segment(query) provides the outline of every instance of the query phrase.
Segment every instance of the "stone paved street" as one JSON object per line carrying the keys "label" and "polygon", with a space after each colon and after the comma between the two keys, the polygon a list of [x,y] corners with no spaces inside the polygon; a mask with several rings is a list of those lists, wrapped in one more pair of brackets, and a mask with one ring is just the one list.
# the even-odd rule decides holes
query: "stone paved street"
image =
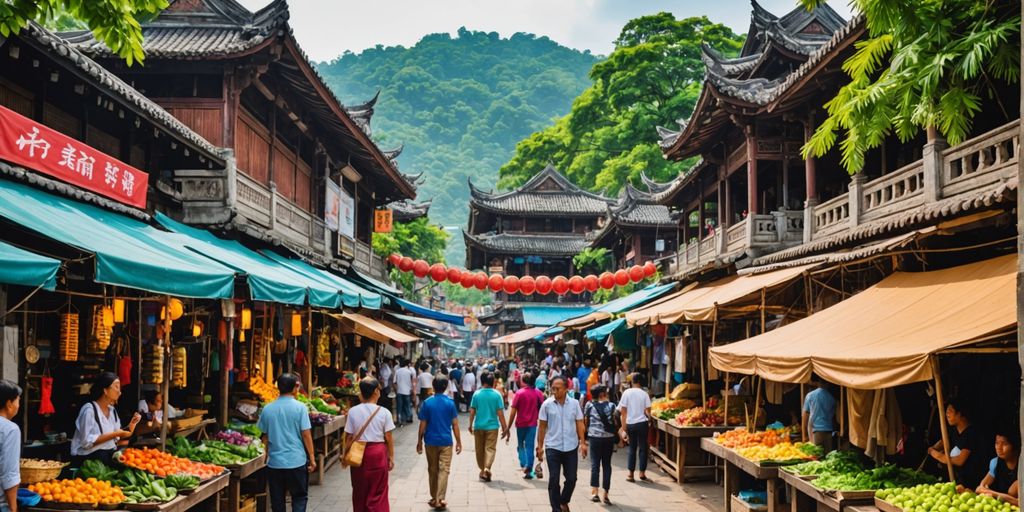
{"label": "stone paved street", "polygon": [[[548,476],[541,480],[524,480],[518,470],[513,433],[511,445],[499,444],[492,483],[478,481],[472,438],[464,429],[469,415],[461,414],[460,419],[464,444],[463,454],[454,457],[447,499],[451,512],[503,512],[534,511],[543,512],[548,510],[546,489]],[[590,503],[589,460],[581,460],[577,487],[572,504],[572,511],[722,511],[722,488],[710,482],[688,483],[683,487],[679,486],[652,463],[647,475],[654,481],[647,483],[629,483],[625,481],[626,449],[620,449],[613,459],[613,477],[610,495],[613,506]],[[426,457],[415,453],[416,423],[396,430],[396,469],[391,473],[390,490],[391,511],[396,512],[429,511]],[[335,466],[326,475],[323,485],[311,487],[308,511],[313,512],[351,512],[351,483],[348,471]]]}

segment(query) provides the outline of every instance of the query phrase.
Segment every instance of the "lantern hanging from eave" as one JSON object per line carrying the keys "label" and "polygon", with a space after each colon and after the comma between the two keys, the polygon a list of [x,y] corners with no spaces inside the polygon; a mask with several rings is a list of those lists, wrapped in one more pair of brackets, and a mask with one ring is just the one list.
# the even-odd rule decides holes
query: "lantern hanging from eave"
{"label": "lantern hanging from eave", "polygon": [[450,283],[455,284],[460,284],[462,276],[462,272],[460,269],[452,267],[447,268],[447,278]]}
{"label": "lantern hanging from eave", "polygon": [[417,259],[413,264],[413,272],[416,278],[423,278],[429,273],[430,267],[428,263],[421,259]]}
{"label": "lantern hanging from eave", "polygon": [[657,273],[657,266],[653,262],[649,261],[643,265],[644,277],[650,277]]}
{"label": "lantern hanging from eave", "polygon": [[414,265],[413,259],[407,256],[404,256],[399,259],[398,268],[403,272],[408,272],[412,270]]}
{"label": "lantern hanging from eave", "polygon": [[388,256],[388,262],[393,266],[398,266],[402,259],[402,256],[396,253],[393,253]]}
{"label": "lantern hanging from eave", "polygon": [[610,289],[614,288],[615,284],[615,276],[610,272],[605,271],[601,274],[599,278],[599,283],[601,288],[606,289]]}
{"label": "lantern hanging from eave", "polygon": [[574,275],[568,279],[569,291],[575,294],[581,294],[585,289],[585,285],[584,278],[578,275]]}
{"label": "lantern hanging from eave", "polygon": [[488,276],[484,271],[480,271],[475,273],[473,283],[476,288],[480,290],[484,290],[487,289],[489,280]]}
{"label": "lantern hanging from eave", "polygon": [[497,274],[492,274],[488,280],[488,285],[489,289],[493,292],[498,292],[502,290],[504,286],[504,279],[501,275]]}
{"label": "lantern hanging from eave", "polygon": [[558,295],[563,295],[568,292],[569,288],[569,281],[566,277],[562,276],[556,276],[552,281],[552,290]]}
{"label": "lantern hanging from eave", "polygon": [[524,276],[519,279],[519,290],[521,294],[527,295],[531,295],[536,289],[536,283],[535,279],[531,276]]}
{"label": "lantern hanging from eave", "polygon": [[464,271],[466,272],[462,272],[460,279],[460,284],[463,288],[468,289],[474,287],[475,279],[475,275],[468,271]]}
{"label": "lantern hanging from eave", "polygon": [[620,269],[615,272],[614,276],[615,284],[619,286],[624,286],[630,282],[630,278],[629,273],[626,269]]}
{"label": "lantern hanging from eave", "polygon": [[645,276],[643,267],[638,265],[634,265],[628,270],[630,280],[635,283],[643,280]]}
{"label": "lantern hanging from eave", "polygon": [[296,311],[291,314],[291,335],[294,337],[301,336],[303,330],[302,321],[302,315]]}
{"label": "lantern hanging from eave", "polygon": [[516,294],[519,290],[519,278],[515,276],[505,276],[503,284],[503,290],[508,294]]}
{"label": "lantern hanging from eave", "polygon": [[551,292],[552,288],[552,280],[547,276],[539,276],[535,279],[536,283],[536,293],[542,295],[546,295]]}
{"label": "lantern hanging from eave", "polygon": [[599,278],[596,276],[591,274],[584,277],[584,285],[586,290],[590,292],[596,292],[600,287]]}
{"label": "lantern hanging from eave", "polygon": [[429,270],[429,274],[432,280],[436,282],[442,282],[446,280],[448,275],[446,266],[441,263],[436,263],[431,266]]}
{"label": "lantern hanging from eave", "polygon": [[125,322],[125,299],[114,299],[112,307],[113,311],[113,319],[115,324],[121,324]]}

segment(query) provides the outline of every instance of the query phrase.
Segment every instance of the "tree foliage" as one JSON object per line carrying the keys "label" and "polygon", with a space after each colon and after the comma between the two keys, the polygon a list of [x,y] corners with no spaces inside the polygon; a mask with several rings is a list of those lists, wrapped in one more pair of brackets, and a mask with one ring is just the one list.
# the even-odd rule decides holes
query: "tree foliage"
{"label": "tree foliage", "polygon": [[589,247],[584,249],[573,258],[573,263],[577,271],[581,271],[588,270],[594,272],[608,271],[611,263],[611,256],[608,248],[597,248]]}
{"label": "tree foliage", "polygon": [[[396,253],[416,259],[422,259],[430,263],[444,262],[444,253],[449,236],[447,232],[435,225],[430,224],[426,217],[407,222],[395,222],[391,233],[374,233],[372,241],[372,247],[375,254],[385,258],[391,254]],[[416,289],[415,278],[412,273],[399,271],[393,267],[390,272],[391,279],[411,297],[417,297],[420,291]]]}
{"label": "tree foliage", "polygon": [[[521,33],[503,39],[496,34],[460,29],[456,37],[445,34],[427,35],[411,48],[378,46],[359,53],[346,53],[334,61],[317,65],[320,72],[337,95],[348,103],[360,103],[381,89],[381,96],[373,120],[373,134],[385,150],[404,142],[405,148],[399,161],[403,173],[426,172],[426,182],[418,189],[418,200],[433,199],[429,217],[444,226],[465,226],[469,199],[467,180],[470,176],[479,187],[492,188],[497,181],[497,169],[510,158],[517,142],[568,111],[573,99],[588,85],[587,73],[598,59],[595,55],[563,47],[545,37]],[[447,260],[459,264],[465,256],[460,235],[453,238]]]}
{"label": "tree foliage", "polygon": [[500,188],[513,188],[522,184],[550,162],[564,172],[579,185],[592,190],[615,194],[628,182],[639,185],[641,171],[658,180],[667,181],[675,177],[686,165],[665,160],[658,145],[656,126],[690,114],[699,95],[704,68],[701,58],[701,44],[705,43],[727,56],[737,53],[743,40],[725,26],[713,23],[703,16],[677,20],[668,12],[633,19],[626,24],[615,43],[615,49],[608,59],[595,65],[590,73],[592,84],[576,98],[569,113],[550,126],[531,135],[517,145],[515,155],[500,170]]}
{"label": "tree foliage", "polygon": [[[843,166],[852,174],[863,168],[866,151],[881,145],[892,132],[905,143],[923,129],[934,129],[953,145],[962,142],[970,132],[974,117],[980,111],[983,95],[993,95],[998,87],[1019,82],[1019,48],[1020,4],[1016,2],[994,2],[986,0],[907,1],[877,0],[851,0],[854,9],[864,14],[869,36],[856,44],[856,52],[844,62],[843,69],[851,79],[825,107],[828,115],[803,149],[804,156],[823,156],[839,141]],[[823,0],[800,0],[809,9]]]}
{"label": "tree foliage", "polygon": [[492,300],[492,293],[487,290],[481,290],[474,288],[463,288],[462,286],[446,282],[441,285],[449,303],[457,304],[468,307],[475,306],[479,306],[491,304]]}
{"label": "tree foliage", "polygon": [[155,15],[168,6],[168,0],[5,0],[0,3],[0,35],[6,37],[13,33],[17,33],[27,25],[30,19],[63,27],[73,27],[75,20],[79,21],[91,30],[96,39],[103,42],[130,65],[137,61],[141,63],[144,59],[140,19]]}

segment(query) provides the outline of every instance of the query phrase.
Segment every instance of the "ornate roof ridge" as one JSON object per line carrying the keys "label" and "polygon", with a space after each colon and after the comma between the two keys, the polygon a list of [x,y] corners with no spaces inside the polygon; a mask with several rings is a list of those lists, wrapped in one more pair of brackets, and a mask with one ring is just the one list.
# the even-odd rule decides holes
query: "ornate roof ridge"
{"label": "ornate roof ridge", "polygon": [[763,55],[763,52],[754,53],[749,55],[733,58],[727,58],[706,43],[702,43],[701,48],[701,58],[707,68],[715,68],[720,69],[722,73],[731,76],[741,74],[754,68]]}
{"label": "ornate roof ridge", "polygon": [[[545,195],[564,194],[581,194],[588,197],[606,202],[614,202],[614,199],[585,190],[572,182],[549,163],[543,170],[533,176],[518,188],[502,193],[486,192],[476,187],[472,182],[472,177],[466,177],[471,191],[472,198],[489,201],[499,200],[518,195],[529,194],[541,194]],[[563,190],[554,190],[548,191],[535,189],[548,177],[563,187]]]}

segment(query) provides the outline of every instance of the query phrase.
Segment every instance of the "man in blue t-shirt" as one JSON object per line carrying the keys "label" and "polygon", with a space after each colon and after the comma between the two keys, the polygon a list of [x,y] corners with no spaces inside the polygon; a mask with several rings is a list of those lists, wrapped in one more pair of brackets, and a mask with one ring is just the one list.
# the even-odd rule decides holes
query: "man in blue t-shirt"
{"label": "man in blue t-shirt", "polygon": [[489,482],[492,476],[491,468],[495,459],[497,441],[499,436],[499,425],[501,430],[500,434],[503,438],[508,433],[508,428],[504,414],[504,399],[499,392],[493,388],[495,380],[494,374],[489,371],[484,371],[480,376],[480,382],[483,387],[472,396],[470,407],[470,422],[469,431],[474,437],[475,448],[477,463],[480,470],[479,478],[484,481]]}
{"label": "man in blue t-shirt", "polygon": [[826,382],[816,376],[812,376],[812,383],[816,384],[817,388],[806,395],[803,406],[802,423],[802,428],[808,439],[823,449],[825,454],[831,452],[833,448],[834,421],[836,414],[836,400],[828,390]]}
{"label": "man in blue t-shirt", "polygon": [[292,504],[292,512],[305,512],[308,492],[308,474],[316,470],[316,465],[311,434],[311,426],[307,407],[295,399],[299,386],[298,376],[291,373],[284,373],[277,379],[277,386],[281,396],[263,408],[257,425],[263,432],[262,438],[268,454],[267,468],[269,473],[268,482],[272,512],[285,512],[285,492],[290,493]]}
{"label": "man in blue t-shirt", "polygon": [[416,452],[422,454],[426,443],[426,454],[428,465],[428,476],[431,499],[429,503],[432,508],[444,509],[447,504],[445,500],[452,456],[453,432],[455,441],[455,454],[461,453],[462,447],[458,421],[458,411],[454,401],[445,395],[449,382],[448,378],[443,375],[437,375],[432,382],[434,394],[423,402],[418,415],[420,421]]}

